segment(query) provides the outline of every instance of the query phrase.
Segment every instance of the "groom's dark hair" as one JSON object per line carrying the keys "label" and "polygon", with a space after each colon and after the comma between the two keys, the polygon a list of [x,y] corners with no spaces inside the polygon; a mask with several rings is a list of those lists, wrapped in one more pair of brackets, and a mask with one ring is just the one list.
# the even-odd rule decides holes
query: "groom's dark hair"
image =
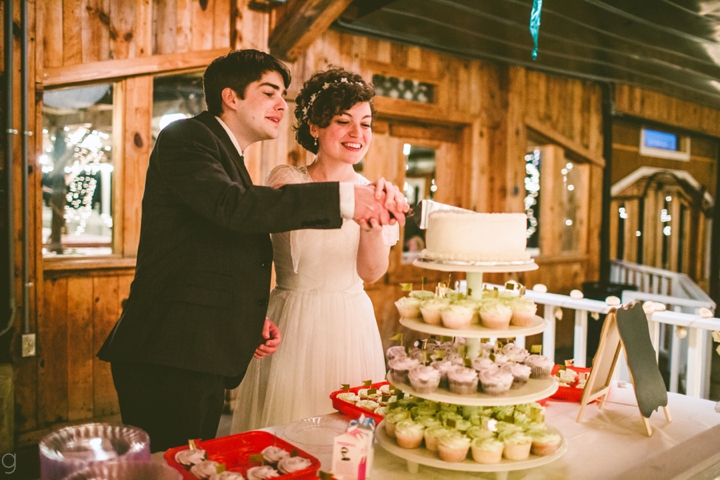
{"label": "groom's dark hair", "polygon": [[291,80],[290,70],[281,62],[271,55],[257,50],[247,49],[245,50],[237,50],[215,59],[207,68],[203,77],[203,87],[208,111],[214,115],[219,116],[222,112],[222,91],[226,88],[231,88],[241,98],[245,97],[247,86],[251,83],[259,80],[266,72],[277,72],[282,76],[285,88],[289,87]]}

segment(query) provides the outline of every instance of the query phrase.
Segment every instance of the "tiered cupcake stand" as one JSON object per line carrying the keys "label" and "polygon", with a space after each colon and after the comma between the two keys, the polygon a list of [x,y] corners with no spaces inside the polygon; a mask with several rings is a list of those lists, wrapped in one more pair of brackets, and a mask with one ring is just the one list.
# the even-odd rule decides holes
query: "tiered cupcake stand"
{"label": "tiered cupcake stand", "polygon": [[[506,479],[509,471],[529,469],[550,463],[563,455],[567,449],[567,442],[560,432],[550,427],[549,428],[562,437],[561,445],[554,454],[546,456],[530,456],[527,460],[517,461],[503,460],[496,464],[481,464],[468,459],[458,463],[445,462],[434,453],[423,448],[405,449],[398,446],[394,440],[386,435],[384,428],[377,428],[376,435],[379,443],[385,450],[407,461],[408,471],[413,474],[418,472],[419,464],[444,469],[471,472],[495,472],[498,479]],[[496,406],[522,404],[546,398],[555,393],[558,387],[554,378],[540,379],[529,379],[525,386],[500,395],[493,396],[482,393],[471,395],[460,395],[443,388],[428,394],[417,393],[411,386],[395,381],[390,373],[387,378],[394,387],[413,396],[429,400],[467,406]],[[468,347],[468,357],[478,357],[481,338],[507,338],[531,335],[543,332],[547,326],[546,320],[536,315],[534,321],[529,327],[519,327],[511,326],[506,330],[492,330],[476,324],[465,330],[456,330],[425,323],[420,319],[401,318],[400,323],[408,329],[434,335],[463,337]],[[468,290],[472,298],[481,298],[483,290],[483,272],[517,272],[534,270],[538,268],[534,261],[503,263],[469,263],[438,262],[421,259],[415,261],[413,265],[428,269],[452,272],[465,271]]]}

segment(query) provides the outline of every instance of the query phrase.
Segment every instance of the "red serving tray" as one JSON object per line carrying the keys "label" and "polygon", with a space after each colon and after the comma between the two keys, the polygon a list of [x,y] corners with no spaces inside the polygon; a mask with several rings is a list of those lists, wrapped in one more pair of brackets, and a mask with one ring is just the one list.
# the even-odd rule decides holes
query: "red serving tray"
{"label": "red serving tray", "polygon": [[[265,447],[274,445],[290,452],[296,449],[298,456],[311,460],[311,465],[305,469],[283,475],[277,478],[288,479],[307,479],[316,478],[321,465],[320,461],[313,456],[276,436],[264,431],[251,431],[205,441],[196,441],[196,448],[206,450],[208,459],[225,465],[227,471],[232,471],[240,473],[244,476],[249,468],[261,465],[256,462],[250,462],[250,455],[260,453]],[[175,460],[177,452],[188,449],[188,445],[169,449],[165,452],[164,457],[167,464],[181,472],[185,480],[197,480],[196,476]]]}
{"label": "red serving tray", "polygon": [[376,425],[383,420],[384,416],[363,408],[357,406],[349,402],[337,398],[337,395],[349,392],[356,393],[361,389],[370,388],[374,388],[378,389],[382,386],[390,384],[386,381],[384,381],[365,386],[360,386],[351,388],[347,390],[340,390],[332,392],[330,395],[333,407],[340,412],[345,414],[352,418],[359,418],[362,414],[367,418],[374,418]]}
{"label": "red serving tray", "polygon": [[[577,379],[572,386],[566,386],[560,385],[555,393],[551,396],[552,398],[580,402],[584,389],[575,387],[580,382]],[[579,374],[584,373],[589,373],[592,369],[584,367],[578,367],[569,365],[564,368],[575,371]],[[554,365],[552,372],[553,377],[560,369],[560,365]]]}

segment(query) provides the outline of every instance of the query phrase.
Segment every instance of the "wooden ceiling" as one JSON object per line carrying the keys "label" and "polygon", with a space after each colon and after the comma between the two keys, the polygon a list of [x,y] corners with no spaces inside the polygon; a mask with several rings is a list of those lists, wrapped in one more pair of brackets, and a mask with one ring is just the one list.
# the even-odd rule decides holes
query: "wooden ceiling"
{"label": "wooden ceiling", "polygon": [[[537,61],[532,60],[533,41],[529,32],[529,22],[532,0],[353,0],[330,28],[419,46],[459,56],[517,65],[549,73],[597,81],[635,85],[720,109],[720,0],[545,0],[542,11]],[[309,0],[293,0],[299,4]]]}

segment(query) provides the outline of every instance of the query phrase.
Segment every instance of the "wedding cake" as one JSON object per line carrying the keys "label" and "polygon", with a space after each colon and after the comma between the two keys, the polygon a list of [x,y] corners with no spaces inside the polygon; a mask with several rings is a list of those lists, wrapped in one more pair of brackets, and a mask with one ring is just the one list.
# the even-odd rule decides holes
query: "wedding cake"
{"label": "wedding cake", "polygon": [[421,255],[426,259],[440,261],[489,262],[512,262],[529,260],[530,255],[526,248],[526,226],[527,218],[525,214],[491,213],[478,213],[470,211],[437,211],[429,214],[426,235],[426,248]]}

